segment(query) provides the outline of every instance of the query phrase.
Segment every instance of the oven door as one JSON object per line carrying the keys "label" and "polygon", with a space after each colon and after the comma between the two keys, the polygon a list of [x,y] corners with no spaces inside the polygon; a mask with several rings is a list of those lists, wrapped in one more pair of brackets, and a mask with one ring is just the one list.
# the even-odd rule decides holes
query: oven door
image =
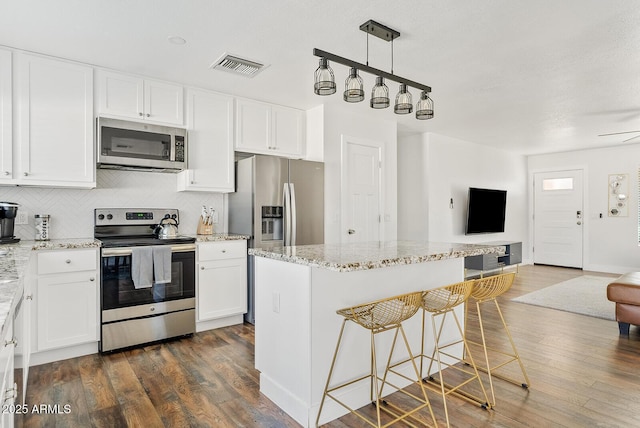
{"label": "oven door", "polygon": [[184,244],[182,245],[172,245],[171,266],[171,282],[164,284],[155,284],[151,287],[136,289],[132,280],[131,269],[132,256],[130,247],[122,248],[106,248],[102,249],[101,266],[101,301],[102,311],[122,308],[191,298],[195,298],[195,244]]}

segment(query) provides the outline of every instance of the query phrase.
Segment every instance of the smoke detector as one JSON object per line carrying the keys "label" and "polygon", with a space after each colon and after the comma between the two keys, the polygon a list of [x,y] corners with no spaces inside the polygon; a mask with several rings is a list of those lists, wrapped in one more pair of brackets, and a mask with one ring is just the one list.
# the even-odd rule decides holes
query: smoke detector
{"label": "smoke detector", "polygon": [[226,53],[225,53],[212,64],[211,63],[210,69],[224,71],[251,78],[269,66],[257,61],[244,58]]}

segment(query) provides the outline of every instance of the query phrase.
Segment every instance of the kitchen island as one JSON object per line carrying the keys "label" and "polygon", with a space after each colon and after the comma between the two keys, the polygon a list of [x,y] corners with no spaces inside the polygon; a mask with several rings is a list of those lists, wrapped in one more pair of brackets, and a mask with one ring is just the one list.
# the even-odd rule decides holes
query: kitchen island
{"label": "kitchen island", "polygon": [[[249,250],[249,254],[255,257],[255,299],[256,303],[255,364],[260,373],[260,391],[306,428],[314,425],[340,327],[343,318],[335,313],[338,309],[400,294],[434,288],[462,281],[464,276],[464,257],[485,254],[505,252],[503,246],[440,243],[405,241],[297,246]],[[367,374],[370,366],[370,332],[352,324],[346,328],[342,350],[337,361],[332,384]],[[353,407],[358,408],[369,403],[369,386],[367,382],[359,382],[342,394],[341,399]],[[415,316],[404,324],[414,354],[420,348],[421,316]],[[391,341],[390,335],[381,334],[376,339],[379,370],[384,368]],[[346,410],[331,400],[326,401],[320,423],[324,423],[345,414]],[[454,325],[445,324],[444,340],[456,338],[453,334]],[[398,347],[393,359],[399,360],[407,355]],[[394,382],[400,385],[408,383],[398,377]]]}

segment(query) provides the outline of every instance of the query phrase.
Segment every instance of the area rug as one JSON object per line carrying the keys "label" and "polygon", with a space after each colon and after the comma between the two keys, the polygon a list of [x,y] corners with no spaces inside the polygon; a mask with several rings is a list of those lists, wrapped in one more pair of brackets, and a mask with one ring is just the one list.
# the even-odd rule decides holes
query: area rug
{"label": "area rug", "polygon": [[606,291],[607,285],[613,278],[585,275],[550,286],[513,299],[512,301],[570,312],[615,321],[615,303],[607,300]]}

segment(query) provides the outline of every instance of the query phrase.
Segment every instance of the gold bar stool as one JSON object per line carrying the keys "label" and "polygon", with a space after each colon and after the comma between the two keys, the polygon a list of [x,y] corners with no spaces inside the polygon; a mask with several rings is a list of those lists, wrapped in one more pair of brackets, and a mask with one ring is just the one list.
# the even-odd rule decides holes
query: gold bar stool
{"label": "gold bar stool", "polygon": [[[374,427],[386,427],[401,420],[410,426],[416,426],[407,419],[412,419],[422,426],[426,425],[424,421],[415,417],[415,413],[424,408],[428,408],[434,428],[437,423],[429,402],[426,392],[420,381],[420,377],[403,328],[401,323],[414,315],[421,308],[422,292],[414,292],[338,310],[336,313],[344,317],[332,361],[316,421],[317,428],[322,410],[327,397],[335,401],[365,422]],[[369,374],[336,386],[330,386],[331,379],[347,321],[351,321],[370,331],[371,337],[371,366]],[[389,367],[400,331],[416,375],[414,381],[419,382],[422,393],[422,398],[417,396],[390,383],[387,378]],[[335,391],[366,379],[370,379],[370,399],[376,408],[376,421],[372,421],[361,412],[352,408],[338,399],[334,394]],[[383,377],[379,377],[376,365],[376,358],[375,335],[387,331],[395,331],[385,371]],[[381,398],[384,386],[388,384],[419,403],[414,409],[405,410]],[[382,425],[381,418],[381,410],[390,415],[392,420]]]}
{"label": "gold bar stool", "polygon": [[[450,394],[457,396],[486,410],[489,406],[487,395],[476,366],[470,353],[463,329],[454,310],[459,305],[465,303],[470,295],[474,284],[473,281],[466,281],[422,292],[423,293],[422,306],[423,310],[421,350],[420,355],[420,374],[429,388],[440,392],[442,396],[447,426],[450,426],[446,397]],[[461,339],[445,344],[441,343],[443,328],[448,315],[453,317]],[[434,350],[430,356],[425,355],[425,336],[424,332],[427,313],[430,313],[434,340]],[[466,385],[474,381],[478,381],[482,393],[480,397],[462,389]],[[444,377],[443,366],[451,370],[450,375],[461,380],[458,384],[454,385],[445,382]],[[459,344],[463,344],[463,355],[455,355],[446,349]],[[431,373],[434,360],[437,364],[440,379],[435,379]],[[427,376],[423,378],[423,363],[425,359],[429,360]],[[468,356],[468,361],[464,359]],[[469,370],[469,365],[473,370]]]}
{"label": "gold bar stool", "polygon": [[[484,351],[486,368],[479,366],[478,369],[485,372],[489,375],[489,379],[492,399],[492,407],[496,402],[492,377],[494,377],[502,379],[528,389],[530,382],[507,325],[496,298],[510,289],[515,278],[515,273],[506,273],[482,278],[475,280],[471,296],[476,304],[477,313],[481,336],[482,344],[470,341],[468,342],[482,346]],[[502,323],[503,328],[510,342],[512,353],[488,347],[486,342],[481,310],[481,303],[493,302],[495,306]],[[518,362],[524,378],[524,382],[516,380],[495,372],[498,369],[514,361]],[[507,361],[502,361],[491,368],[489,357],[489,350],[495,353],[508,357]],[[465,330],[469,324],[465,321]]]}

